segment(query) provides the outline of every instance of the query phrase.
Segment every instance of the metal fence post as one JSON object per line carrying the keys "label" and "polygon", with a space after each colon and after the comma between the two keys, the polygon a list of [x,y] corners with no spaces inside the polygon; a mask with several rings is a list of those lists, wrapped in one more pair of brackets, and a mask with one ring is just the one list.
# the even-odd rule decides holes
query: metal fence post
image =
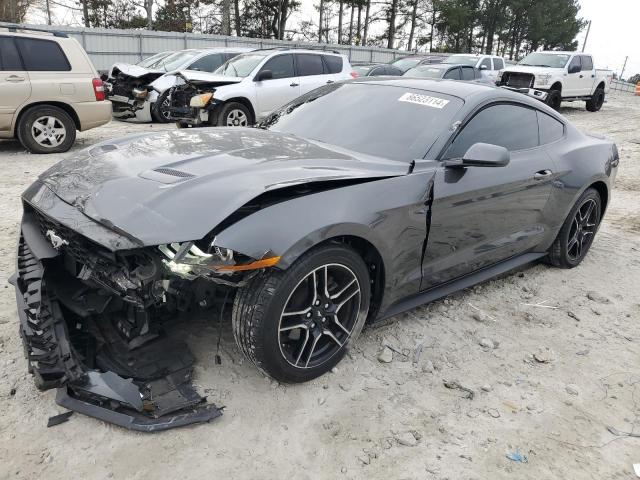
{"label": "metal fence post", "polygon": [[184,33],[183,38],[184,45],[184,49],[187,49],[188,47],[187,33]]}
{"label": "metal fence post", "polygon": [[143,59],[143,37],[141,32],[138,36],[138,53],[139,61],[142,61]]}

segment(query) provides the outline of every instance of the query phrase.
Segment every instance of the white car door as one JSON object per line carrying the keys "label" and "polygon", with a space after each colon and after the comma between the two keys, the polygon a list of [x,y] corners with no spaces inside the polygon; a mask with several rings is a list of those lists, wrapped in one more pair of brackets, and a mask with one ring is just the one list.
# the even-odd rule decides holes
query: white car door
{"label": "white car door", "polygon": [[[582,70],[580,55],[575,55],[571,60],[567,68],[567,75],[563,84],[562,96],[567,97],[580,95],[582,85],[584,82],[584,74],[580,71]],[[572,73],[571,73],[573,69],[578,69]]]}
{"label": "white car door", "polygon": [[492,71],[492,63],[490,57],[484,57],[476,66],[480,71],[483,78],[493,78],[495,81],[495,73],[497,72]]}
{"label": "white car door", "polygon": [[295,75],[294,61],[292,54],[281,54],[271,58],[259,69],[254,78],[257,79],[267,71],[271,71],[271,78],[257,81],[254,81],[257,105],[257,113],[258,119],[263,118],[276,109],[286,104],[300,95],[300,81]]}
{"label": "white car door", "polygon": [[295,53],[296,69],[300,83],[300,95],[304,94],[314,89],[335,81],[335,76],[326,72],[324,63],[321,54],[307,53]]}

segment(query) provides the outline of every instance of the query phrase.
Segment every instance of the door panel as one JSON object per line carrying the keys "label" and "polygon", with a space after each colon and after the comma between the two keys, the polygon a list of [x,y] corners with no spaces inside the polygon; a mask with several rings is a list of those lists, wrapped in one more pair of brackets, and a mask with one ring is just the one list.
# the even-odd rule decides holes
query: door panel
{"label": "door panel", "polygon": [[259,71],[270,70],[273,76],[272,79],[255,82],[257,104],[258,106],[258,117],[262,118],[300,95],[299,79],[295,74],[293,59],[293,55],[289,54],[275,56],[265,63]]}
{"label": "door panel", "polygon": [[18,52],[12,37],[6,36],[0,36],[0,132],[5,132],[10,130],[14,114],[18,108],[30,97],[31,91],[31,85],[28,73],[23,69]]}
{"label": "door panel", "polygon": [[325,67],[320,54],[301,54],[295,54],[296,60],[296,67],[300,82],[300,95],[304,94],[308,92],[335,80],[335,76],[331,74],[325,74]]}
{"label": "door panel", "polygon": [[[581,86],[583,82],[584,72],[578,72],[576,73],[567,73],[567,75],[564,82],[562,95],[563,97],[572,96],[576,96],[581,94]],[[568,68],[575,64],[581,65],[580,56],[576,55],[570,62]]]}

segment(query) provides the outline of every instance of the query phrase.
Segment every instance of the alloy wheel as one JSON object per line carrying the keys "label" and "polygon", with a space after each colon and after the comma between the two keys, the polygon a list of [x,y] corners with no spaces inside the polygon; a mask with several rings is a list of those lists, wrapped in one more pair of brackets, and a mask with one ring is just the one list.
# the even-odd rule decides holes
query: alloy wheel
{"label": "alloy wheel", "polygon": [[63,143],[67,133],[63,123],[57,118],[53,116],[41,116],[32,124],[31,131],[33,139],[40,145],[47,148],[51,148],[56,147]]}
{"label": "alloy wheel", "polygon": [[233,109],[227,114],[226,123],[227,126],[232,126],[234,127],[241,126],[243,127],[248,125],[248,119],[246,114],[242,110],[238,109]]}
{"label": "alloy wheel", "polygon": [[586,251],[593,240],[596,231],[598,218],[598,211],[596,201],[590,198],[583,203],[577,210],[572,222],[568,237],[567,246],[567,254],[570,259],[574,261],[580,259]]}
{"label": "alloy wheel", "polygon": [[361,305],[361,289],[357,277],[350,268],[340,264],[326,264],[315,269],[304,277],[296,286],[288,298],[279,320],[278,330],[280,350],[282,355],[289,364],[298,368],[313,368],[325,363],[345,346],[357,323]]}

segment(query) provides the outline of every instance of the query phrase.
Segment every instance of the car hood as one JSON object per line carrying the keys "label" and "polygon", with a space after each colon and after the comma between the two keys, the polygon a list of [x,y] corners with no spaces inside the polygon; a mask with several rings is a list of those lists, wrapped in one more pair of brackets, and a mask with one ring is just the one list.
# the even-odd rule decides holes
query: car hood
{"label": "car hood", "polygon": [[164,74],[166,72],[163,70],[156,70],[150,69],[136,65],[123,63],[117,63],[112,66],[109,77],[113,77],[114,73],[112,73],[116,70],[130,77],[135,78],[139,78],[150,73],[160,74]]}
{"label": "car hood", "polygon": [[260,129],[229,128],[187,129],[132,136],[95,145],[55,165],[40,176],[40,180],[61,199],[87,216],[114,231],[125,235],[141,246],[200,239],[237,209],[257,196],[268,191],[304,183],[383,178],[408,174],[408,163],[363,155],[299,137]]}
{"label": "car hood", "polygon": [[227,85],[228,84],[239,83],[245,78],[239,77],[234,77],[210,73],[191,70],[183,70],[175,73],[176,76],[181,77],[186,81],[193,84]]}
{"label": "car hood", "polygon": [[544,67],[540,67],[521,65],[514,65],[506,67],[503,71],[508,72],[526,73],[537,74],[544,73],[559,74],[564,72],[564,69],[560,68]]}

